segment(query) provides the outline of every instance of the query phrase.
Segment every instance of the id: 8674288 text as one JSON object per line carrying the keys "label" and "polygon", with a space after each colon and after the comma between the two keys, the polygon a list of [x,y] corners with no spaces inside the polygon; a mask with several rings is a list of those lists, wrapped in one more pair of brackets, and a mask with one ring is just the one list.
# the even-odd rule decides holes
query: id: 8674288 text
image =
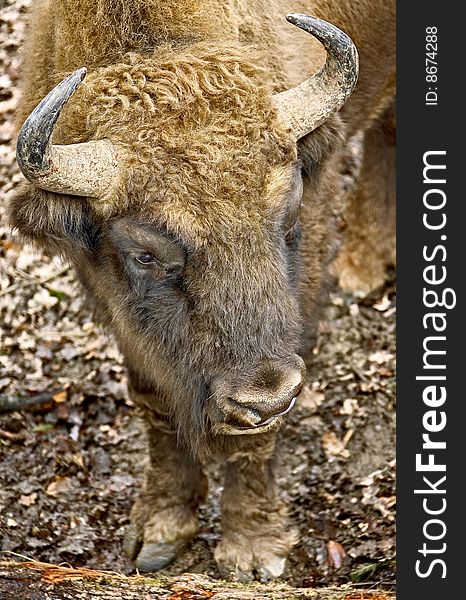
{"label": "id: 8674288 text", "polygon": [[438,102],[438,88],[437,84],[438,80],[438,65],[437,61],[438,49],[438,31],[436,26],[430,26],[425,28],[425,79],[427,87],[425,98],[425,102],[426,106],[437,106]]}

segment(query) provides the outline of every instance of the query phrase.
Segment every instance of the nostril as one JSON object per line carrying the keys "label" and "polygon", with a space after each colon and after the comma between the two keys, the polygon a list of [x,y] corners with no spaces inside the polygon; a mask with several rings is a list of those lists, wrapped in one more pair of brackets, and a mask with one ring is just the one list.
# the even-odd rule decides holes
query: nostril
{"label": "nostril", "polygon": [[271,414],[268,415],[267,418],[263,418],[258,425],[261,426],[267,425],[269,423],[273,420],[278,417],[283,416],[290,412],[294,406],[297,400],[297,397],[293,397],[289,404],[287,408],[279,412],[275,412]]}
{"label": "nostril", "polygon": [[256,405],[256,409],[261,417],[260,425],[266,424],[268,422],[272,419],[286,414],[291,411],[296,402],[300,390],[295,393],[289,395],[288,398],[271,404],[265,403]]}
{"label": "nostril", "polygon": [[229,415],[228,422],[237,426],[251,428],[266,425],[279,416],[283,416],[292,410],[303,387],[302,383],[294,387],[292,391],[280,397],[265,397],[261,394],[255,394],[253,399],[251,393],[229,397],[227,401],[229,409]]}
{"label": "nostril", "polygon": [[254,427],[260,424],[262,420],[261,414],[256,410],[254,405],[249,404],[247,405],[230,396],[226,401],[227,411],[227,422],[232,425],[243,428],[249,428]]}

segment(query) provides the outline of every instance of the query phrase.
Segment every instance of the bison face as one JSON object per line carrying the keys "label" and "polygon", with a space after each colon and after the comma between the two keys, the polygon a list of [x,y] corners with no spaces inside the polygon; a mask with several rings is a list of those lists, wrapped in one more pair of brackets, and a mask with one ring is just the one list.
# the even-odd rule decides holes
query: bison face
{"label": "bison face", "polygon": [[[173,205],[162,203],[158,206],[157,219],[135,214],[112,219],[103,226],[97,250],[80,270],[86,284],[112,324],[127,362],[133,388],[157,395],[157,410],[173,416],[184,438],[192,445],[212,436],[261,433],[279,425],[282,417],[292,408],[303,385],[304,363],[298,355],[301,328],[299,302],[299,250],[300,230],[298,214],[302,193],[300,168],[292,163],[268,174],[270,180],[260,206],[238,201],[235,206],[220,200],[210,203],[193,216],[180,199]],[[175,212],[180,216],[176,222],[171,217]]]}

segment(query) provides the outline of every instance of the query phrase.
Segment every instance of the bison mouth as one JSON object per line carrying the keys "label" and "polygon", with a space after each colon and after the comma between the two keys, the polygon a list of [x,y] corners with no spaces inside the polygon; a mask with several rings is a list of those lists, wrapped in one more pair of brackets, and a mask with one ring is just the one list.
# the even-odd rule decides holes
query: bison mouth
{"label": "bison mouth", "polygon": [[283,422],[283,417],[293,409],[297,400],[297,396],[292,398],[292,399],[288,407],[282,411],[264,420],[249,426],[241,426],[237,424],[227,423],[229,422],[216,423],[213,427],[213,429],[216,434],[227,435],[247,435],[263,433],[268,431],[274,428],[278,428]]}

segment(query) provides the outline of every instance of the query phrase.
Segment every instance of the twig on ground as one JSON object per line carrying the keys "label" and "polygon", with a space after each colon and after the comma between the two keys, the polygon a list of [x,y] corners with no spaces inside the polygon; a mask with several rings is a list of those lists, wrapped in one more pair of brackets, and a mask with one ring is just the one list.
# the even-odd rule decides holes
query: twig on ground
{"label": "twig on ground", "polygon": [[33,279],[25,281],[21,281],[11,285],[0,292],[0,297],[9,294],[17,289],[33,285],[42,286],[56,278],[67,273],[67,272],[72,267],[68,266],[42,280]]}
{"label": "twig on ground", "polygon": [[15,442],[20,442],[24,440],[25,438],[25,434],[23,433],[15,433],[7,431],[0,429],[0,439],[4,439],[8,441]]}
{"label": "twig on ground", "polygon": [[63,390],[54,390],[56,391],[45,392],[28,397],[24,397],[0,395],[0,413],[4,413],[16,411],[27,410],[38,412],[45,412],[52,409],[58,403],[55,397],[63,393]]}

